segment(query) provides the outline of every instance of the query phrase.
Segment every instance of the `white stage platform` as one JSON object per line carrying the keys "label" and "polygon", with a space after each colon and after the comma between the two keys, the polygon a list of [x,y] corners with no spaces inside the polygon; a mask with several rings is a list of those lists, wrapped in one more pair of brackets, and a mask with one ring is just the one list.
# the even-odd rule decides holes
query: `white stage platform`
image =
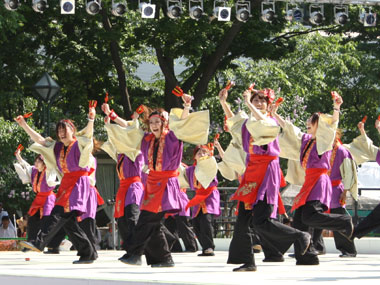
{"label": "white stage platform", "polygon": [[[120,251],[99,251],[99,259],[92,264],[86,265],[73,265],[72,261],[77,259],[76,252],[64,251],[57,255],[49,255],[33,252],[24,253],[20,252],[0,252],[0,284],[11,285],[27,284],[50,285],[64,285],[145,284],[247,284],[253,283],[266,285],[274,283],[289,284],[318,284],[325,281],[330,283],[353,284],[380,284],[380,255],[361,252],[362,243],[371,246],[379,252],[380,246],[380,239],[374,238],[367,238],[356,241],[359,253],[356,258],[339,258],[337,253],[332,253],[329,246],[331,238],[325,238],[328,248],[328,254],[320,256],[320,266],[296,266],[294,259],[285,255],[285,262],[279,263],[262,263],[264,257],[262,253],[255,255],[258,270],[254,272],[231,272],[237,265],[226,265],[228,252],[224,250],[216,251],[216,257],[198,257],[196,253],[176,253],[172,255],[176,266],[172,268],[152,268],[144,262],[142,266],[131,266],[124,264],[117,260],[124,253]],[[217,240],[217,246],[221,247],[220,240]],[[25,258],[31,258],[27,262]]]}

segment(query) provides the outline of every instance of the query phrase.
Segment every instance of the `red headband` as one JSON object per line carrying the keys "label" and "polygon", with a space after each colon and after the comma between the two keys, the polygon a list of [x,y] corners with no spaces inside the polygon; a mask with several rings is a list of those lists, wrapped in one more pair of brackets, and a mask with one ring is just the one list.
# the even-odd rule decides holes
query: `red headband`
{"label": "red headband", "polygon": [[149,119],[153,117],[157,117],[163,121],[164,122],[166,122],[166,119],[162,116],[158,114],[154,114],[150,116],[149,115]]}
{"label": "red headband", "polygon": [[73,123],[69,120],[66,119],[62,121],[69,125],[72,129],[74,132],[75,128],[75,127]]}

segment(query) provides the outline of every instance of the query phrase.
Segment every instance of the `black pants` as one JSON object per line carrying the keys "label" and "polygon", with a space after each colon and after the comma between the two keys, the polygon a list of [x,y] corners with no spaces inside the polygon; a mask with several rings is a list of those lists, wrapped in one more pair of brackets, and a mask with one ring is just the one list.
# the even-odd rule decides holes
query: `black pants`
{"label": "black pants", "polygon": [[145,254],[148,265],[153,264],[172,261],[171,255],[166,238],[162,229],[162,219],[164,216],[165,212],[154,213],[148,211],[142,210],[140,214],[138,222],[134,230],[132,239],[132,243],[130,244],[127,252],[129,256],[134,255],[140,256]]}
{"label": "black pants", "polygon": [[321,253],[326,253],[326,249],[322,233],[323,233],[323,229],[310,228],[309,231],[312,236],[312,248],[317,251]]}
{"label": "black pants", "polygon": [[[334,240],[336,249],[342,252],[342,254],[348,253],[349,254],[357,254],[356,248],[354,243],[353,240],[349,240],[338,231],[333,231]],[[326,252],[323,240],[322,233],[323,229],[314,229],[313,234],[313,245],[315,249],[319,251]],[[340,207],[338,208],[331,209],[331,214],[336,214],[349,215],[345,208]]]}
{"label": "black pants", "polygon": [[374,230],[380,226],[380,204],[375,207],[373,211],[356,226],[354,230],[353,237],[356,237],[360,239],[362,237]]}
{"label": "black pants", "polygon": [[[319,229],[324,229],[336,231],[342,231],[346,229],[351,221],[351,217],[348,215],[334,214],[330,214],[324,213],[328,208],[319,201],[309,201],[304,205],[296,210],[293,219],[293,226],[297,229],[304,231],[308,231],[310,226],[311,227]],[[294,246],[297,262],[306,263],[310,263],[315,262],[318,258],[316,252],[312,250],[312,247],[309,247],[308,251],[303,255],[300,254],[300,247],[298,243],[295,243]]]}
{"label": "black pants", "polygon": [[286,225],[270,217],[273,211],[273,205],[267,204],[266,199],[264,201],[260,201],[254,206],[253,211],[253,218],[252,223],[255,231],[260,238],[264,253],[266,258],[271,257],[275,257],[282,256],[290,247],[294,243],[303,236],[302,232],[296,229]]}
{"label": "black pants", "polygon": [[99,233],[96,226],[96,220],[88,217],[80,222],[79,223],[80,228],[84,231],[86,235],[89,240],[93,245],[96,249],[99,245],[100,241],[99,237]]}
{"label": "black pants", "polygon": [[198,250],[198,248],[196,240],[195,235],[189,223],[188,217],[184,216],[174,215],[176,216],[169,216],[165,221],[165,226],[171,233],[176,238],[171,248],[171,252],[182,252],[183,250],[179,240],[180,237],[183,241],[186,251],[190,252],[194,252]]}
{"label": "black pants", "polygon": [[37,237],[35,244],[40,250],[43,250],[60,230],[63,228],[68,235],[70,240],[78,251],[78,256],[79,254],[81,260],[95,260],[97,255],[96,250],[92,244],[91,244],[83,230],[79,226],[76,218],[78,214],[75,210],[67,213],[64,212],[64,208],[61,206],[55,206],[52,211],[47,222],[43,226]]}
{"label": "black pants", "polygon": [[238,216],[236,221],[234,225],[234,230],[232,239],[230,243],[229,249],[229,253],[227,263],[230,264],[247,264],[245,263],[255,264],[254,255],[252,245],[252,233],[250,227],[252,221],[253,215],[253,211],[245,209],[244,203],[239,203],[239,207]]}
{"label": "black pants", "polygon": [[214,233],[213,224],[213,214],[204,214],[201,209],[198,214],[193,220],[194,230],[197,237],[199,241],[203,251],[210,248],[215,249],[215,245],[213,239],[213,231]]}
{"label": "black pants", "polygon": [[134,229],[137,224],[139,217],[140,213],[140,209],[138,205],[136,204],[128,204],[124,209],[124,216],[121,217],[117,219],[117,222],[119,233],[123,242],[122,244],[122,248],[126,251],[128,251],[128,247],[132,242],[132,238]]}
{"label": "black pants", "polygon": [[27,241],[35,241],[37,237],[37,235],[40,229],[42,221],[44,217],[41,220],[40,215],[40,211],[37,211],[34,215],[29,217],[27,227]]}

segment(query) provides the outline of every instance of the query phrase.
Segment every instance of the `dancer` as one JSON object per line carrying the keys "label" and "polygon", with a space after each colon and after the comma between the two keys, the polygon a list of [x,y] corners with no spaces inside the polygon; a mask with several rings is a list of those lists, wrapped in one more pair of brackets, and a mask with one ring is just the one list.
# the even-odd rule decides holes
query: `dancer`
{"label": "dancer", "polygon": [[18,162],[14,164],[15,170],[24,184],[31,183],[33,191],[37,194],[31,205],[28,212],[29,217],[27,227],[27,241],[32,241],[36,240],[38,231],[40,230],[42,223],[46,223],[46,221],[50,215],[55,203],[56,197],[54,191],[55,187],[58,183],[56,173],[50,171],[50,175],[48,178],[46,171],[46,166],[42,155],[37,155],[34,161],[34,166],[29,165],[21,156],[20,149],[16,149],[15,155]]}
{"label": "dancer", "polygon": [[[259,236],[271,248],[276,248],[279,255],[283,255],[295,241],[299,242],[305,252],[310,243],[310,235],[280,223],[276,220],[279,197],[279,190],[282,179],[278,156],[280,151],[277,137],[280,129],[277,125],[276,121],[268,116],[268,105],[272,103],[275,95],[268,89],[263,90],[246,90],[243,94],[245,101],[251,113],[251,118],[235,121],[231,127],[231,131],[241,138],[243,149],[247,154],[246,169],[242,180],[232,199],[239,201],[238,216],[235,224],[234,233],[229,250],[228,264],[244,264],[232,270],[236,272],[247,271],[256,271],[252,242],[249,228],[252,222],[255,231]],[[227,103],[227,90],[223,89],[219,94],[221,105],[230,121],[234,116]]]}
{"label": "dancer", "polygon": [[56,126],[56,134],[59,141],[54,141],[49,138],[44,138],[30,127],[22,116],[18,116],[15,120],[26,132],[35,143],[31,147],[32,150],[43,155],[47,168],[47,172],[54,170],[62,174],[62,180],[57,195],[56,201],[46,226],[41,229],[35,241],[27,242],[20,242],[25,247],[37,251],[42,251],[43,249],[60,229],[63,227],[75,247],[78,251],[79,259],[73,262],[75,264],[84,264],[93,263],[97,256],[96,250],[88,239],[84,231],[80,228],[76,219],[81,215],[87,211],[87,202],[91,190],[89,176],[91,173],[90,164],[91,153],[93,146],[92,137],[95,114],[95,108],[89,108],[88,119],[87,132],[91,137],[75,136],[76,128],[72,121],[67,119],[59,121]]}
{"label": "dancer", "polygon": [[[201,144],[207,141],[209,122],[208,111],[199,112],[188,114],[191,106],[191,97],[185,93],[182,97],[185,103],[185,109],[172,109],[169,124],[167,113],[161,109],[150,112],[145,123],[151,132],[144,134],[142,130],[135,135],[137,145],[129,141],[125,142],[126,146],[143,153],[145,163],[149,169],[144,197],[138,222],[134,230],[131,244],[128,250],[126,258],[120,260],[126,264],[137,265],[142,265],[141,255],[145,254],[148,266],[157,267],[173,267],[174,263],[162,229],[162,219],[166,212],[176,212],[180,210],[179,196],[178,170],[182,157],[183,141],[195,144]],[[103,104],[102,108],[112,121],[118,118],[114,111],[110,110],[108,104]],[[139,137],[139,142],[136,138]]]}
{"label": "dancer", "polygon": [[195,190],[195,197],[190,200],[186,208],[192,207],[194,229],[198,239],[202,247],[202,253],[197,256],[214,256],[215,245],[213,239],[214,232],[213,225],[213,218],[221,214],[220,207],[220,195],[217,187],[218,181],[216,177],[217,171],[217,164],[215,159],[212,154],[213,150],[210,150],[208,145],[200,145],[195,148],[193,156],[194,164],[186,169],[186,176],[188,180],[190,188]]}
{"label": "dancer", "polygon": [[[314,113],[307,121],[307,134],[303,133],[297,128],[277,114],[278,106],[272,104],[271,113],[283,129],[283,133],[280,137],[281,155],[289,159],[295,160],[300,156],[300,161],[306,172],[305,182],[299,193],[296,197],[293,204],[292,210],[296,210],[293,219],[293,226],[297,229],[304,231],[308,231],[309,227],[340,231],[349,238],[352,234],[353,226],[350,215],[330,214],[324,213],[330,205],[332,189],[330,180],[327,174],[330,168],[331,151],[339,118],[339,110],[343,100],[337,93],[334,93],[334,111],[333,116],[318,113]],[[318,265],[319,261],[317,253],[308,248],[306,252],[301,249],[299,244],[295,242],[294,246],[297,265]]]}
{"label": "dancer", "polygon": [[[351,144],[347,145],[354,157],[358,164],[362,163],[369,160],[375,160],[380,166],[380,155],[379,148],[373,145],[372,141],[366,134],[363,121],[358,123],[358,128],[361,134],[359,137],[355,138]],[[368,216],[363,219],[360,223],[356,225],[351,239],[357,238],[359,239],[379,227],[380,227],[380,203],[370,212]],[[380,132],[380,122],[378,117],[375,123],[375,128]]]}
{"label": "dancer", "polygon": [[[129,141],[133,142],[137,139],[137,144],[141,142],[140,132],[138,118],[136,113],[133,121],[126,121],[119,117],[113,119],[118,124],[111,124],[108,116],[104,119],[106,129],[108,136],[108,140],[103,144],[102,149],[108,153],[117,163],[116,170],[120,181],[120,185],[116,195],[115,208],[115,212],[114,216],[117,220],[118,227],[122,242],[122,249],[127,252],[132,242],[133,232],[138,220],[140,213],[140,208],[144,192],[144,187],[142,181],[143,172],[142,171],[144,164],[144,158],[142,154],[139,150],[127,148],[125,142]],[[124,259],[128,258],[127,253],[119,259]],[[137,131],[137,137],[133,134]],[[104,110],[106,105],[101,108]]]}

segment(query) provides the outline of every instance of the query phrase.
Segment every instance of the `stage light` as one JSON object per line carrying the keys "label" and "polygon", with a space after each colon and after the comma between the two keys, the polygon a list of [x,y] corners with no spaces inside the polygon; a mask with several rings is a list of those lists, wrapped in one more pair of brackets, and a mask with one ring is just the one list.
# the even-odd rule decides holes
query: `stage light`
{"label": "stage light", "polygon": [[60,2],[61,10],[61,14],[75,14],[75,0],[61,0]]}
{"label": "stage light", "polygon": [[121,16],[125,14],[127,9],[127,6],[125,1],[115,2],[112,0],[112,9],[111,11],[114,16]]}
{"label": "stage light", "polygon": [[155,16],[156,5],[155,4],[151,4],[149,0],[149,3],[145,2],[140,2],[140,0],[139,1],[139,9],[141,13],[143,19],[144,18],[154,18]]}
{"label": "stage light", "polygon": [[5,0],[4,3],[5,8],[8,10],[13,11],[17,10],[20,5],[20,4],[19,0]]}
{"label": "stage light", "polygon": [[348,14],[348,6],[344,5],[336,5],[338,6],[334,6],[334,21],[336,24],[343,25],[347,23],[350,20]]}
{"label": "stage light", "polygon": [[48,0],[33,0],[32,3],[32,7],[35,12],[42,13],[49,7],[47,1]]}
{"label": "stage light", "polygon": [[323,4],[311,4],[309,7],[309,14],[310,16],[309,21],[314,25],[321,25],[324,20],[324,8]]}
{"label": "stage light", "polygon": [[265,22],[271,22],[276,18],[275,9],[275,2],[270,0],[266,0],[261,3],[261,19]]}
{"label": "stage light", "polygon": [[297,6],[299,5],[291,3],[286,3],[286,14],[285,19],[289,21],[294,21],[299,22],[303,21],[303,9]]}
{"label": "stage light", "polygon": [[189,0],[189,12],[190,18],[195,19],[193,20],[198,20],[202,17],[203,13],[203,0]]}
{"label": "stage light", "polygon": [[237,1],[235,6],[236,12],[236,19],[242,22],[246,22],[251,16],[251,9],[250,2],[248,1]]}
{"label": "stage light", "polygon": [[364,7],[360,12],[359,17],[359,21],[366,27],[371,27],[376,26],[377,18],[377,17],[376,13],[372,13],[372,12],[371,8],[367,7]]}
{"label": "stage light", "polygon": [[182,6],[182,0],[168,0],[167,3],[167,16],[172,19],[176,19],[180,17],[181,16],[183,11]]}
{"label": "stage light", "polygon": [[231,13],[231,7],[228,7],[226,6],[227,2],[226,0],[215,0],[214,3],[214,7],[213,12],[214,16],[219,20],[217,21],[230,21]]}
{"label": "stage light", "polygon": [[87,13],[91,15],[95,15],[99,13],[102,8],[101,5],[101,0],[94,0],[87,2],[87,0],[86,1],[86,9]]}

